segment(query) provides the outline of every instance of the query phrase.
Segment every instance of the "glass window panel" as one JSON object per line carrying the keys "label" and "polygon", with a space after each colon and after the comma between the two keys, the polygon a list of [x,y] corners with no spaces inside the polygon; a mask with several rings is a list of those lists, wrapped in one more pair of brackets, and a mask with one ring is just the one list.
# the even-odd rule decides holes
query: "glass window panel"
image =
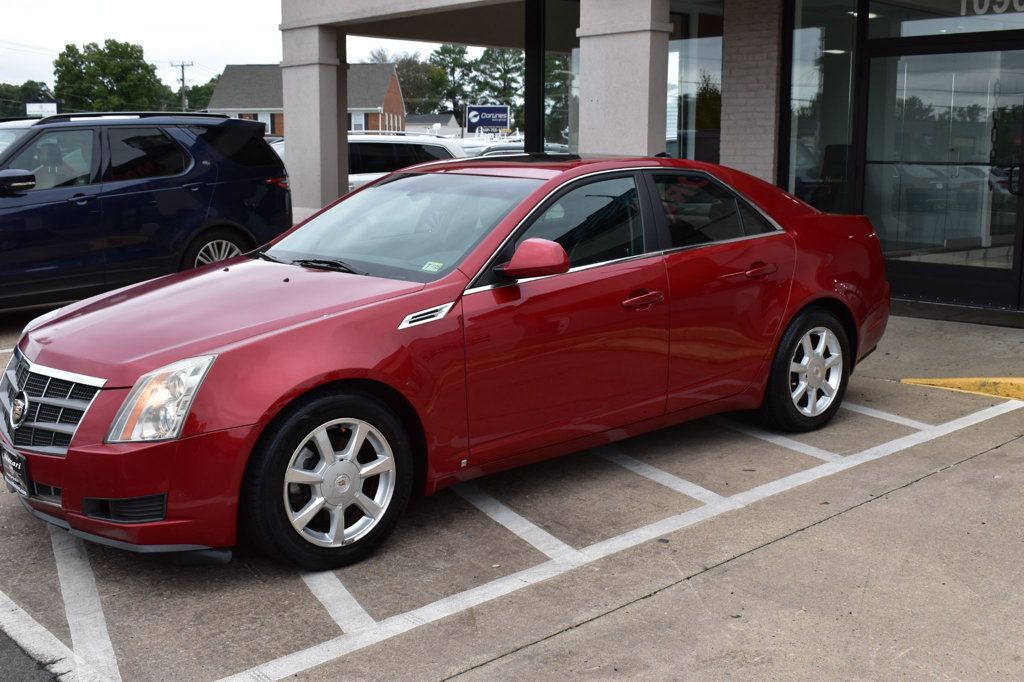
{"label": "glass window panel", "polygon": [[182,172],[188,164],[186,155],[179,146],[158,128],[126,128],[110,127],[107,132],[110,152],[110,164],[104,175],[104,180],[109,181],[129,180],[176,175]]}
{"label": "glass window panel", "polygon": [[719,0],[670,0],[670,18],[673,28],[669,44],[666,148],[669,156],[718,163],[720,158],[720,140],[722,65],[723,3]]}
{"label": "glass window panel", "polygon": [[36,179],[35,190],[82,185],[88,184],[92,181],[93,169],[94,131],[90,130],[69,130],[44,133],[36,138],[22,151],[5,165],[4,169],[18,169],[34,172]]}
{"label": "glass window panel", "polygon": [[851,154],[853,49],[856,29],[855,0],[796,0],[794,20],[788,189],[796,196],[822,210],[833,212],[850,212],[852,160]]}
{"label": "glass window panel", "polygon": [[578,152],[579,100],[579,40],[576,35],[580,14],[580,4],[578,0],[548,0],[545,4],[546,22],[545,30],[544,101],[545,122],[544,127],[545,150],[549,152]]}
{"label": "glass window panel", "polygon": [[1024,0],[871,0],[869,14],[869,34],[870,38],[905,37],[1024,29]]}
{"label": "glass window panel", "polygon": [[568,254],[572,267],[611,261],[643,253],[643,230],[635,182],[632,177],[593,182],[570,191],[545,210],[516,241],[516,247],[524,240],[533,237],[547,239],[561,244]]}
{"label": "glass window panel", "polygon": [[685,247],[739,238],[746,235],[738,209],[739,205],[735,196],[703,175],[671,173],[654,175],[653,179],[664,210],[673,247]]}
{"label": "glass window panel", "polygon": [[1024,131],[1024,51],[892,57],[872,60],[864,212],[873,220],[888,258],[912,261],[1004,269],[1012,269],[1017,225],[1017,197],[1011,194],[1006,180],[1010,169],[1021,162],[1021,138]]}

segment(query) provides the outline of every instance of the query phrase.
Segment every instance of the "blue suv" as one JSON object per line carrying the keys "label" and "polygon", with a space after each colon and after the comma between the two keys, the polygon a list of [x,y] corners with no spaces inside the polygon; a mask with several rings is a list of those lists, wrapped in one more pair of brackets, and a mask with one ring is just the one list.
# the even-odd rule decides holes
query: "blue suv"
{"label": "blue suv", "polygon": [[63,114],[39,119],[0,122],[0,283],[0,309],[79,299],[114,288],[231,257],[266,242],[291,226],[291,200],[284,164],[263,138],[263,123],[202,114],[134,113],[130,114]]}

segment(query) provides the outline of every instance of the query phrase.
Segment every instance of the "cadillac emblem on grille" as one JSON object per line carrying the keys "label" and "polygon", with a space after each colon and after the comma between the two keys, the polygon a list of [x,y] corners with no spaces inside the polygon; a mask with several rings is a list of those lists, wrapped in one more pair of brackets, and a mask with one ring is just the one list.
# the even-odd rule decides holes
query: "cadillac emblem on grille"
{"label": "cadillac emblem on grille", "polygon": [[28,397],[25,391],[20,391],[14,399],[9,417],[9,422],[12,429],[16,430],[23,424],[27,416],[29,406]]}

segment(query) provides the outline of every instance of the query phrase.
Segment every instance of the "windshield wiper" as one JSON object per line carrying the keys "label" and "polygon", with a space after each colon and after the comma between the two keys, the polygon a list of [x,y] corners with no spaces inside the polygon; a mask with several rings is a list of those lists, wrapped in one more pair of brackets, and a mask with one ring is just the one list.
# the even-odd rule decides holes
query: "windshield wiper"
{"label": "windshield wiper", "polygon": [[273,262],[286,264],[288,262],[270,255],[266,250],[261,250],[256,252],[256,255],[260,258]]}
{"label": "windshield wiper", "polygon": [[297,259],[292,261],[293,264],[307,267],[325,269],[360,275],[366,275],[369,273],[357,269],[345,262],[339,259]]}

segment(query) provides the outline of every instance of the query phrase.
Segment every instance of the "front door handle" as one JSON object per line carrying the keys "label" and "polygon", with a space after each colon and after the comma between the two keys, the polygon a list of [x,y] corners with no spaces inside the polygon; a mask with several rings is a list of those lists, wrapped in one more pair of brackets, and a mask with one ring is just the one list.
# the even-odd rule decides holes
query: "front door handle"
{"label": "front door handle", "polygon": [[80,206],[84,206],[90,201],[95,198],[95,195],[76,194],[65,200],[69,203],[73,203]]}
{"label": "front door handle", "polygon": [[772,263],[767,264],[760,262],[756,262],[751,265],[751,267],[743,273],[748,277],[752,279],[764,278],[771,274],[777,272],[778,268],[776,264]]}
{"label": "front door handle", "polygon": [[653,291],[640,294],[622,301],[621,305],[625,308],[643,310],[649,309],[653,305],[662,302],[665,298],[664,293],[660,291]]}
{"label": "front door handle", "polygon": [[192,182],[194,183],[189,183],[182,185],[182,188],[192,191],[198,191],[201,187],[203,183],[199,182]]}

